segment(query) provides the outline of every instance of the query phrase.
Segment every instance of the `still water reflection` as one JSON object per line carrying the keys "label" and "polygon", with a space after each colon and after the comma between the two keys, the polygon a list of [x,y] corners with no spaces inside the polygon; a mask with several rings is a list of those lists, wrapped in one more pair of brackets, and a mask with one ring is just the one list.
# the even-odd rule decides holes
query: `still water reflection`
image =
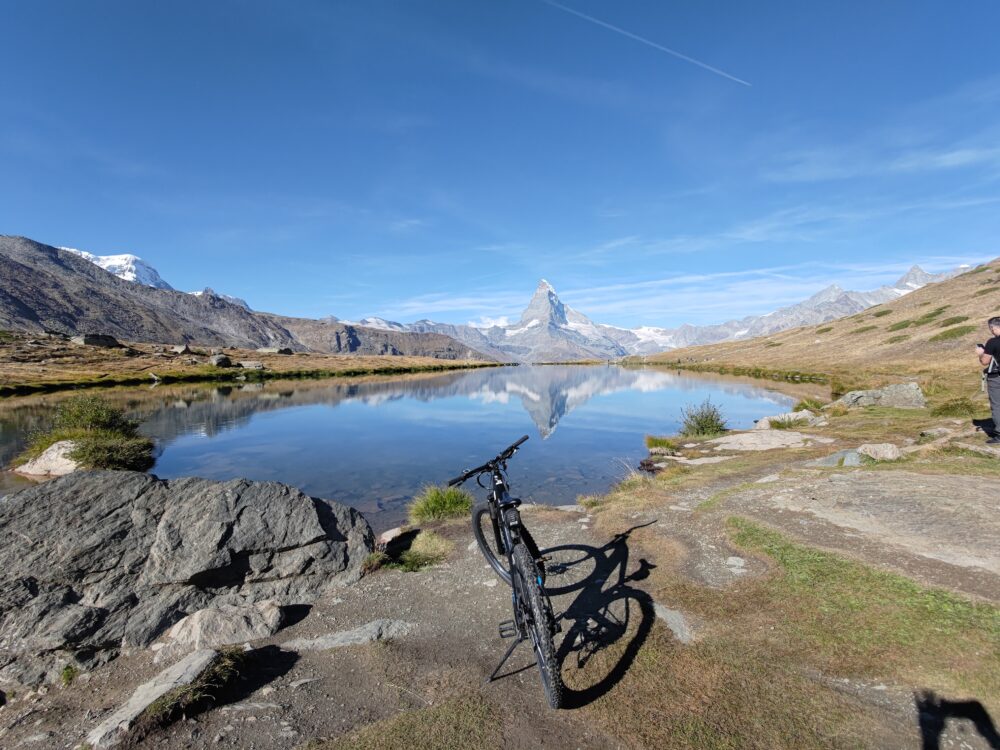
{"label": "still water reflection", "polygon": [[[194,475],[218,479],[238,477],[286,482],[312,495],[337,499],[363,510],[377,530],[402,521],[407,503],[424,484],[438,483],[491,456],[524,433],[532,437],[510,466],[513,485],[520,497],[540,503],[573,503],[578,495],[604,492],[644,455],[644,434],[670,434],[678,430],[681,409],[709,398],[722,409],[732,428],[747,428],[760,416],[786,410],[793,399],[758,385],[648,369],[626,369],[614,366],[525,366],[487,369],[399,379],[254,384],[238,388],[193,388],[181,395],[131,392],[113,395],[143,420],[141,431],[157,440],[161,452],[152,472],[164,478]],[[0,459],[5,464],[20,448],[27,432],[52,418],[50,406],[0,411]]]}

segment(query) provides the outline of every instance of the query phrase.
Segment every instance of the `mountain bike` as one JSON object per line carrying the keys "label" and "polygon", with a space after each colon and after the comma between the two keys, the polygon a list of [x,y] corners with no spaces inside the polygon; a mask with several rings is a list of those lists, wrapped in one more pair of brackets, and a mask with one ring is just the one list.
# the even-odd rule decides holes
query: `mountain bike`
{"label": "mountain bike", "polygon": [[[514,619],[499,623],[500,638],[516,638],[486,682],[492,682],[520,642],[531,640],[544,691],[551,708],[560,708],[563,700],[563,686],[553,639],[560,628],[553,614],[551,603],[545,589],[545,561],[529,532],[522,522],[518,508],[522,501],[510,496],[507,475],[507,463],[529,436],[525,435],[491,460],[449,481],[449,486],[458,485],[475,476],[478,486],[489,491],[487,500],[473,507],[472,522],[474,536],[482,553],[497,575],[511,587]],[[486,517],[492,530],[491,540],[483,529]],[[490,486],[483,484],[483,476],[489,476]]]}

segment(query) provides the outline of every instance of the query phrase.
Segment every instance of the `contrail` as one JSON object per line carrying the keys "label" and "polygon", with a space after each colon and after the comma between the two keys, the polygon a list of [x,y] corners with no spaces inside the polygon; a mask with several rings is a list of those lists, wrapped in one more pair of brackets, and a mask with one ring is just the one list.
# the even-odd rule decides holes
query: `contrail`
{"label": "contrail", "polygon": [[750,88],[752,84],[712,66],[674,50],[601,20],[583,13],[552,0],[541,0],[541,2],[620,34],[675,57],[693,64],[725,78]]}

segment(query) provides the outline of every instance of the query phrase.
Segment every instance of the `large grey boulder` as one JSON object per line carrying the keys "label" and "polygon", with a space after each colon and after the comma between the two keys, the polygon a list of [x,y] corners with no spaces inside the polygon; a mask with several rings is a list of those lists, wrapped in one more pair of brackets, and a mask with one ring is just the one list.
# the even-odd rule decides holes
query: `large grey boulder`
{"label": "large grey boulder", "polygon": [[921,409],[926,408],[926,400],[918,384],[911,382],[910,383],[896,384],[877,389],[856,391],[849,392],[830,405],[838,404],[851,408],[874,406],[888,407],[906,409]]}
{"label": "large grey boulder", "polygon": [[232,362],[228,356],[224,354],[213,354],[208,361],[210,365],[221,368],[227,368],[232,366]]}
{"label": "large grey boulder", "polygon": [[363,559],[373,547],[373,533],[361,514],[339,503],[309,497],[298,490],[278,483],[241,480],[219,482],[193,478],[165,481],[139,472],[77,472],[9,496],[0,505],[0,681],[34,685],[55,679],[63,665],[74,662],[87,669],[114,658],[120,650],[146,646],[180,619],[203,608],[225,604],[245,606],[273,598],[281,605],[309,603],[326,590],[358,579]]}
{"label": "large grey boulder", "polygon": [[71,338],[71,343],[80,346],[93,346],[105,348],[121,348],[123,345],[113,336],[105,334],[83,334]]}

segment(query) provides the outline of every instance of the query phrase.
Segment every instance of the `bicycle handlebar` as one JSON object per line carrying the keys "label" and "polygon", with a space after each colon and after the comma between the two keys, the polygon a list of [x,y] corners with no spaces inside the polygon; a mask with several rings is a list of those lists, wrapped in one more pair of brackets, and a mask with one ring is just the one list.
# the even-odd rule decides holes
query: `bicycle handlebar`
{"label": "bicycle handlebar", "polygon": [[490,470],[500,463],[509,459],[515,453],[519,446],[529,439],[529,435],[524,435],[494,458],[477,468],[468,470],[461,475],[448,481],[448,486],[454,486],[462,483],[472,477],[483,473]]}

